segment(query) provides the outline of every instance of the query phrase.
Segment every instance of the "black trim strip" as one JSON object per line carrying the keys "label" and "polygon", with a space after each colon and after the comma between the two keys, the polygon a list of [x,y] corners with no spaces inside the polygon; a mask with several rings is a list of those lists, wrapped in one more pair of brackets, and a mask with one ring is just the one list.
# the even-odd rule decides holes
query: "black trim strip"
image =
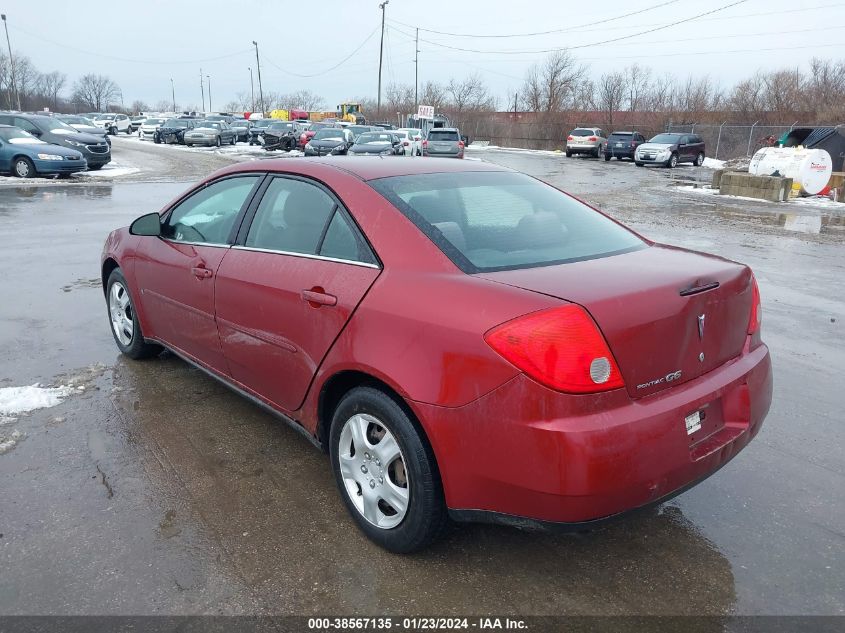
{"label": "black trim strip", "polygon": [[711,282],[698,286],[694,286],[683,289],[679,291],[680,296],[684,297],[693,295],[720,287],[720,282]]}

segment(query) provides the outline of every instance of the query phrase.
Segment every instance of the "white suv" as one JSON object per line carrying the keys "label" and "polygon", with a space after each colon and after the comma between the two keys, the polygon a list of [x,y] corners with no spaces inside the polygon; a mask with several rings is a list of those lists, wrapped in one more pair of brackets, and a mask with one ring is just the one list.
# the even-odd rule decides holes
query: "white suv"
{"label": "white suv", "polygon": [[571,157],[574,154],[589,154],[597,158],[602,156],[607,146],[607,138],[605,132],[599,128],[589,127],[591,128],[576,128],[568,135],[565,152],[567,157]]}
{"label": "white suv", "polygon": [[108,134],[115,135],[121,132],[128,134],[132,133],[130,125],[130,118],[124,114],[107,113],[97,116],[94,120],[95,124],[105,129]]}

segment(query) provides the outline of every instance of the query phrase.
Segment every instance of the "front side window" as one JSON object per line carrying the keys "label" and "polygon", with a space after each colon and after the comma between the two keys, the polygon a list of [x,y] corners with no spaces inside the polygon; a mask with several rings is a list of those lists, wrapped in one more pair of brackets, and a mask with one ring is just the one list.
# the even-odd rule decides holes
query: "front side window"
{"label": "front side window", "polygon": [[14,119],[14,125],[32,134],[39,134],[40,132],[39,128],[34,124],[28,120],[19,117]]}
{"label": "front side window", "polygon": [[534,267],[597,258],[644,248],[646,244],[633,233],[559,190],[523,174],[503,172],[461,172],[389,177],[368,182],[417,225],[459,268],[468,273]]}
{"label": "front side window", "polygon": [[162,228],[162,236],[175,241],[215,244],[226,244],[240,211],[249,198],[260,176],[246,176],[229,178],[210,184],[177,205],[169,214]]}

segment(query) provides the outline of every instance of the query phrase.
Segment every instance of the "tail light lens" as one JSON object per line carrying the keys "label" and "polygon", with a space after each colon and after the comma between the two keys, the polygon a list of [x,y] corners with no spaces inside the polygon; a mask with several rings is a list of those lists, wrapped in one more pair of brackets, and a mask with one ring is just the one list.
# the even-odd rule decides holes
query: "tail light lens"
{"label": "tail light lens", "polygon": [[423,140],[422,142],[422,146],[423,148],[427,148],[428,144],[428,142],[427,140]]}
{"label": "tail light lens", "polygon": [[758,285],[754,276],[752,275],[752,304],[747,333],[750,335],[756,335],[759,339],[760,325],[761,327],[762,315],[761,300]]}
{"label": "tail light lens", "polygon": [[590,141],[596,141],[598,140],[597,137],[593,136],[592,136],[587,139]]}
{"label": "tail light lens", "polygon": [[409,144],[409,142],[407,141],[403,141],[403,146],[408,146]]}
{"label": "tail light lens", "polygon": [[631,142],[631,147],[634,148],[636,147],[636,142]]}
{"label": "tail light lens", "polygon": [[459,141],[458,145],[459,147],[459,148],[463,149],[465,145],[463,141]]}
{"label": "tail light lens", "polygon": [[572,141],[573,140],[573,136],[569,135],[567,138],[568,141]]}
{"label": "tail light lens", "polygon": [[513,319],[488,331],[484,336],[486,343],[506,360],[540,383],[558,391],[578,394],[599,392],[624,387],[624,382],[616,362],[603,336],[594,321],[584,309],[573,304],[544,310]]}

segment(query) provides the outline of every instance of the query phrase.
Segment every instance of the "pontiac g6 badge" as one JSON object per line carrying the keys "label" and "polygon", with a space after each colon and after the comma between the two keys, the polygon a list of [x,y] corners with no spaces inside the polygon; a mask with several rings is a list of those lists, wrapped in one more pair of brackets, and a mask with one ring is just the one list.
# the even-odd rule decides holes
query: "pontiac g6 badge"
{"label": "pontiac g6 badge", "polygon": [[652,380],[642,384],[637,385],[637,389],[643,389],[647,388],[652,387],[659,384],[677,381],[681,378],[682,372],[679,370],[670,373],[665,376]]}

